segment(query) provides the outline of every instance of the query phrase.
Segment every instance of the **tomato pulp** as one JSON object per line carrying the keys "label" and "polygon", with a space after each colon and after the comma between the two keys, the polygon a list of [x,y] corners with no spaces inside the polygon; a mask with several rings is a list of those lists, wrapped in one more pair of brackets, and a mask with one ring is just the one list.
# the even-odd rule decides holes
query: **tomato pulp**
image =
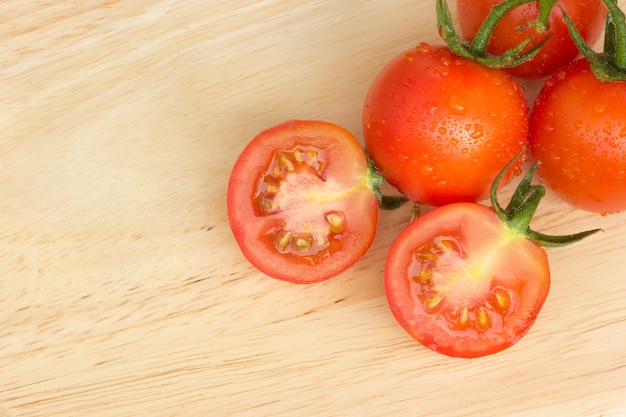
{"label": "tomato pulp", "polygon": [[[460,201],[476,201],[487,197],[492,182],[501,169],[526,145],[528,126],[528,106],[519,84],[508,74],[456,56],[446,47],[421,43],[415,48],[405,51],[391,61],[374,80],[367,94],[363,111],[364,142],[376,166],[391,184],[415,203],[437,206]],[[518,163],[512,173],[521,171]],[[502,183],[510,181],[510,175]]]}
{"label": "tomato pulp", "polygon": [[369,249],[375,234],[378,216],[378,201],[370,186],[368,160],[356,138],[346,130],[334,124],[318,121],[290,121],[266,130],[254,138],[243,151],[234,165],[228,185],[227,205],[231,229],[243,253],[251,263],[264,273],[275,278],[296,283],[310,283],[323,281],[339,274],[355,263]]}
{"label": "tomato pulp", "polygon": [[518,342],[527,332],[535,320],[549,292],[550,274],[546,252],[539,244],[510,230],[491,208],[471,203],[456,203],[437,208],[416,219],[401,233],[393,244],[387,259],[384,276],[387,299],[394,317],[411,336],[430,349],[450,356],[470,358],[496,353]]}

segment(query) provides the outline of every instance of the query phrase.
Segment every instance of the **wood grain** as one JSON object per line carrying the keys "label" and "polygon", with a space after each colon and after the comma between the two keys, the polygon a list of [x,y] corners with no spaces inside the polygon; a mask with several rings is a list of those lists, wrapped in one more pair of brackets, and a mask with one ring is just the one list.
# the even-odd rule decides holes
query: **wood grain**
{"label": "wood grain", "polygon": [[549,250],[553,277],[551,294],[535,326],[517,346],[491,357],[471,361],[442,357],[418,345],[395,323],[386,305],[381,279],[386,251],[409,217],[409,208],[381,215],[379,233],[369,253],[352,269],[336,279],[314,286],[290,285],[262,276],[244,260],[229,231],[225,206],[226,183],[235,158],[251,137],[268,126],[293,118],[322,119],[341,124],[360,137],[360,106],[371,79],[389,58],[419,41],[438,42],[432,2],[389,1],[265,0],[200,1],[144,0],[24,1],[8,0],[0,4],[0,211],[0,401],[15,416],[347,416],[412,415],[437,417],[491,415],[626,416],[626,280],[626,226],[624,214],[601,216],[576,210],[548,195],[534,226],[549,233],[565,233],[593,227],[604,227],[604,233],[567,248]]}

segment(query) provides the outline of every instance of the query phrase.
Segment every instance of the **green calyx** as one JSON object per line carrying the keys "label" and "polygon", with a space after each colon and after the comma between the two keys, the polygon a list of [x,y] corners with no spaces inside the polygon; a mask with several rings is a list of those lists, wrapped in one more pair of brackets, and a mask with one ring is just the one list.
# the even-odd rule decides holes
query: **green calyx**
{"label": "green calyx", "polygon": [[602,0],[607,8],[607,16],[605,28],[605,32],[604,49],[603,53],[597,53],[587,44],[569,17],[563,12],[563,18],[567,25],[570,36],[582,55],[589,61],[591,69],[599,80],[604,81],[626,81],[626,18],[623,11],[618,6],[616,0]]}
{"label": "green calyx", "polygon": [[526,27],[534,27],[539,34],[543,32],[549,28],[549,16],[552,9],[557,0],[507,0],[493,7],[490,13],[481,25],[472,42],[468,44],[462,41],[455,31],[450,12],[446,0],[436,0],[437,24],[441,36],[452,52],[461,57],[469,59],[491,68],[507,68],[517,66],[533,58],[552,35],[547,36],[542,42],[525,51],[532,40],[531,36],[515,47],[497,56],[487,54],[486,49],[494,29],[503,16],[514,8],[523,4],[538,2],[540,6],[540,12],[536,21],[531,23]]}
{"label": "green calyx", "polygon": [[530,223],[535,213],[539,203],[546,193],[545,186],[532,184],[532,180],[538,165],[540,161],[536,161],[531,168],[522,179],[514,192],[506,208],[502,208],[499,203],[497,197],[497,191],[501,180],[505,174],[517,159],[521,157],[525,151],[525,148],[513,160],[508,163],[495,179],[490,190],[490,197],[492,206],[494,210],[509,229],[513,230],[517,233],[530,239],[545,247],[554,247],[565,246],[579,241],[602,230],[603,229],[595,229],[573,234],[556,236],[543,234],[530,229]]}
{"label": "green calyx", "polygon": [[400,207],[405,203],[409,201],[407,197],[403,196],[391,196],[383,195],[380,189],[385,180],[383,175],[377,170],[373,161],[369,155],[367,155],[368,161],[368,172],[369,186],[377,198],[379,207],[384,210],[394,210]]}

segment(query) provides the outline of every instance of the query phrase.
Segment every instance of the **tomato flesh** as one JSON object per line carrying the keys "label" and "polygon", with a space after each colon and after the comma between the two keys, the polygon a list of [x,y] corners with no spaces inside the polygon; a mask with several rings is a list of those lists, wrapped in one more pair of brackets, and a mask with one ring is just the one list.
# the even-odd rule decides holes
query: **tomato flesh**
{"label": "tomato flesh", "polygon": [[546,81],[535,102],[530,121],[530,140],[529,147],[533,157],[541,162],[537,171],[542,180],[564,200],[574,206],[588,211],[604,213],[618,212],[626,209],[626,119],[624,111],[626,107],[626,81],[600,82],[590,70],[588,61],[581,59],[567,66]]}
{"label": "tomato flesh", "polygon": [[385,267],[385,287],[388,301],[394,317],[411,336],[430,349],[450,356],[471,358],[496,353],[518,342],[533,324],[548,294],[550,282],[550,276],[546,252],[540,245],[508,229],[492,209],[474,203],[455,203],[435,209],[415,220],[401,233],[392,246]]}
{"label": "tomato flesh", "polygon": [[[373,160],[388,182],[415,203],[436,206],[462,201],[476,201],[487,198],[492,181],[507,163],[526,145],[528,124],[528,106],[520,86],[507,74],[456,56],[446,47],[422,43],[392,59],[374,80],[367,94],[363,111],[363,124],[365,144]],[[512,178],[509,174],[501,183],[506,184]],[[520,171],[520,164],[516,163],[513,173]]]}
{"label": "tomato flesh", "polygon": [[239,157],[233,168],[228,188],[228,213],[232,231],[243,253],[253,265],[266,274],[275,278],[296,283],[310,283],[322,281],[337,275],[353,264],[367,251],[375,235],[378,212],[377,200],[370,187],[367,158],[355,137],[343,128],[326,122],[314,121],[290,121],[264,131],[252,140]]}

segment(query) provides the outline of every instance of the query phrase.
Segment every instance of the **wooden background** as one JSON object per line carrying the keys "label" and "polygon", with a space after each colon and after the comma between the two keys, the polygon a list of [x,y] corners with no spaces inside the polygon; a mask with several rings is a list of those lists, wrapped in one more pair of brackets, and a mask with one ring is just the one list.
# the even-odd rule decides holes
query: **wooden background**
{"label": "wooden background", "polygon": [[391,57],[421,41],[438,42],[432,1],[228,0],[120,0],[44,1],[4,0],[0,5],[0,342],[0,401],[12,416],[479,416],[626,416],[626,214],[603,216],[571,209],[549,193],[533,226],[547,233],[567,233],[599,226],[606,232],[570,247],[549,250],[553,276],[551,293],[536,324],[521,342],[500,354],[476,360],[454,359],[435,354],[411,339],[395,322],[387,307],[381,280],[385,255],[393,239],[407,223],[410,207],[381,215],[378,235],[369,253],[351,271],[320,285],[298,286],[273,280],[255,271],[240,254],[227,223],[224,194],[231,167],[243,146],[261,130],[291,118],[321,119],[341,124],[360,137],[360,108],[371,79]]}

